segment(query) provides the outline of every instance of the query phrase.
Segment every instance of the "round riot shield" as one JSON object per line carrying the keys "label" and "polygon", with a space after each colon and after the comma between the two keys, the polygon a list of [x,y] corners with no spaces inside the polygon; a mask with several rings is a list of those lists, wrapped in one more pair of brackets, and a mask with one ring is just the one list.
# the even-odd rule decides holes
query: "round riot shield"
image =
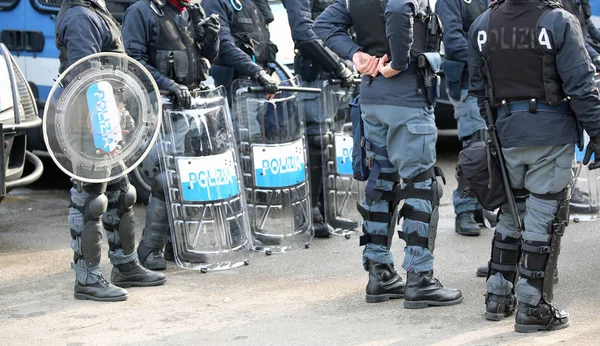
{"label": "round riot shield", "polygon": [[325,134],[322,139],[325,184],[324,182],[325,220],[334,230],[334,234],[341,235],[348,235],[360,229],[362,219],[356,207],[357,203],[361,203],[360,194],[364,189],[364,183],[354,179],[352,160],[353,149],[352,124],[350,103],[358,94],[357,85],[343,88],[338,84],[323,82],[323,107]]}
{"label": "round riot shield", "polygon": [[[249,92],[248,86],[257,86],[250,80],[235,80],[232,86],[234,131],[236,135],[247,198],[250,223],[255,249],[264,249],[267,254],[287,252],[306,247],[313,238],[310,196],[310,186],[308,178],[304,115],[302,104],[296,92],[277,92],[273,98],[268,98],[266,94]],[[299,86],[298,78],[282,81],[281,86]]]}
{"label": "round riot shield", "polygon": [[136,167],[149,152],[158,135],[161,118],[161,103],[158,88],[149,72],[138,62],[124,54],[112,53],[101,53],[88,56],[78,61],[61,74],[52,88],[44,109],[43,128],[44,140],[50,155],[60,169],[68,175],[80,181],[94,183],[105,182],[122,177]]}
{"label": "round riot shield", "polygon": [[190,109],[178,110],[169,108],[170,104],[165,104],[162,124],[159,140],[159,160],[163,177],[170,226],[176,263],[182,268],[203,270],[218,270],[232,268],[249,263],[250,250],[252,246],[246,204],[242,182],[242,178],[226,95],[223,86],[215,89],[198,92],[193,99]]}

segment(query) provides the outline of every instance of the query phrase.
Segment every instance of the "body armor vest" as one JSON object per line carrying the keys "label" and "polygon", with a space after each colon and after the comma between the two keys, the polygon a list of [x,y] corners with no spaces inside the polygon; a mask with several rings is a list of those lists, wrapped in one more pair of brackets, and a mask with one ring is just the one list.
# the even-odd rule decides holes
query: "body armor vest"
{"label": "body armor vest", "polygon": [[[387,53],[391,57],[386,31],[386,27],[384,9],[387,4],[388,0],[347,0],[349,8],[349,12],[357,38],[357,44],[363,47],[365,52],[373,56],[380,57]],[[438,52],[440,48],[441,36],[441,26],[436,15],[433,16],[428,5],[426,8],[420,9],[420,13],[414,17],[413,24],[413,42],[410,53],[410,58],[411,62],[415,60],[418,55],[425,52]]]}
{"label": "body armor vest", "polygon": [[[546,29],[539,28],[537,24],[542,16],[549,10],[559,7],[559,3],[541,2],[527,2],[518,4],[520,11],[511,10],[510,13],[501,11],[504,0],[500,0],[491,7],[489,19],[485,52],[488,71],[488,93],[492,105],[497,106],[503,101],[509,102],[534,99],[552,105],[556,105],[562,102],[565,98],[562,88],[562,82],[556,69],[555,56],[550,45],[553,44]],[[519,69],[515,68],[515,60],[522,66],[528,67]]]}
{"label": "body armor vest", "polygon": [[234,9],[234,14],[230,26],[231,33],[235,40],[236,45],[243,51],[252,57],[258,65],[263,65],[267,62],[267,47],[270,41],[270,35],[264,18],[258,7],[251,1],[244,1],[241,10],[238,11]]}
{"label": "body armor vest", "polygon": [[332,0],[311,0],[311,16],[314,22],[314,20],[329,6],[331,5],[336,1]]}
{"label": "body armor vest", "polygon": [[172,11],[162,11],[162,8],[154,3],[154,7],[149,2],[153,0],[146,0],[153,10],[158,24],[158,36],[154,45],[148,49],[149,64],[158,69],[160,73],[174,80],[176,83],[184,85],[191,89],[198,87],[202,81],[206,79],[203,69],[202,55],[199,47],[195,39],[195,33],[191,17],[185,26],[180,25],[177,20],[173,17]]}
{"label": "body armor vest", "polygon": [[[102,47],[102,52],[108,52],[125,53],[123,42],[121,37],[120,26],[111,14],[104,8],[94,2],[82,0],[71,0],[69,1],[64,1],[57,16],[57,20],[69,9],[76,6],[81,6],[89,8],[91,10],[104,20],[110,32],[111,40],[110,44],[106,47]],[[59,51],[59,58],[60,64],[59,69],[59,73],[64,72],[68,67],[67,48],[56,38],[56,45]]]}

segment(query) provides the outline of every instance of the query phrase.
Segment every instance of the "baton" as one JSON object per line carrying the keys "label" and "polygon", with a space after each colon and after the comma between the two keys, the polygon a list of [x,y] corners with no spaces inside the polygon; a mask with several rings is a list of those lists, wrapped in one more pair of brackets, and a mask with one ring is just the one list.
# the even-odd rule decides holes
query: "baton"
{"label": "baton", "polygon": [[492,111],[489,100],[484,101],[486,114],[488,122],[488,127],[487,132],[489,133],[491,140],[493,142],[497,155],[500,166],[503,183],[507,197],[507,201],[509,205],[513,220],[518,229],[522,231],[522,225],[519,214],[514,195],[510,186],[507,171],[506,165],[501,148],[501,145],[498,138]]}
{"label": "baton", "polygon": [[[329,82],[329,84],[341,84],[342,82],[342,80],[340,79],[330,79]],[[361,79],[359,78],[353,78],[353,79],[351,83],[357,85],[361,83]]]}
{"label": "baton", "polygon": [[[319,88],[304,87],[288,86],[277,86],[277,92],[282,91],[294,92],[315,93],[321,93],[322,90]],[[259,93],[266,92],[266,88],[264,87],[248,87],[247,90],[248,93]]]}
{"label": "baton", "polygon": [[211,16],[206,17],[198,23],[195,25],[199,25],[201,26],[205,24],[211,20],[213,18],[215,18],[218,22],[219,16],[219,15],[215,13],[216,14],[209,15]]}

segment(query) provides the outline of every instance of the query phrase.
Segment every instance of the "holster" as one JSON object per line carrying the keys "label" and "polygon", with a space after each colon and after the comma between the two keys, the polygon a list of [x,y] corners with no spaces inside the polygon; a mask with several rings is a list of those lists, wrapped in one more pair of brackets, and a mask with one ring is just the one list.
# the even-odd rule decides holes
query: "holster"
{"label": "holster", "polygon": [[442,61],[439,53],[435,52],[425,52],[427,53],[422,53],[417,56],[417,62],[419,70],[419,74],[422,79],[422,84],[425,91],[425,95],[427,100],[430,105],[435,105],[435,104],[440,96],[440,89],[441,79],[438,74],[440,70]]}

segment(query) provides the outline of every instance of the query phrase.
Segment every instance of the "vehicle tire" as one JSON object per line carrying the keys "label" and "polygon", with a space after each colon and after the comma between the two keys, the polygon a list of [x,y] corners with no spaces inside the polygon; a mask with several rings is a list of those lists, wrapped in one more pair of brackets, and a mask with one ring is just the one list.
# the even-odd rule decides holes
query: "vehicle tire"
{"label": "vehicle tire", "polygon": [[149,154],[142,162],[139,166],[134,169],[129,175],[130,181],[132,185],[136,188],[137,194],[137,203],[148,204],[151,193],[151,188],[152,182],[154,175],[159,173],[157,168],[149,157]]}

